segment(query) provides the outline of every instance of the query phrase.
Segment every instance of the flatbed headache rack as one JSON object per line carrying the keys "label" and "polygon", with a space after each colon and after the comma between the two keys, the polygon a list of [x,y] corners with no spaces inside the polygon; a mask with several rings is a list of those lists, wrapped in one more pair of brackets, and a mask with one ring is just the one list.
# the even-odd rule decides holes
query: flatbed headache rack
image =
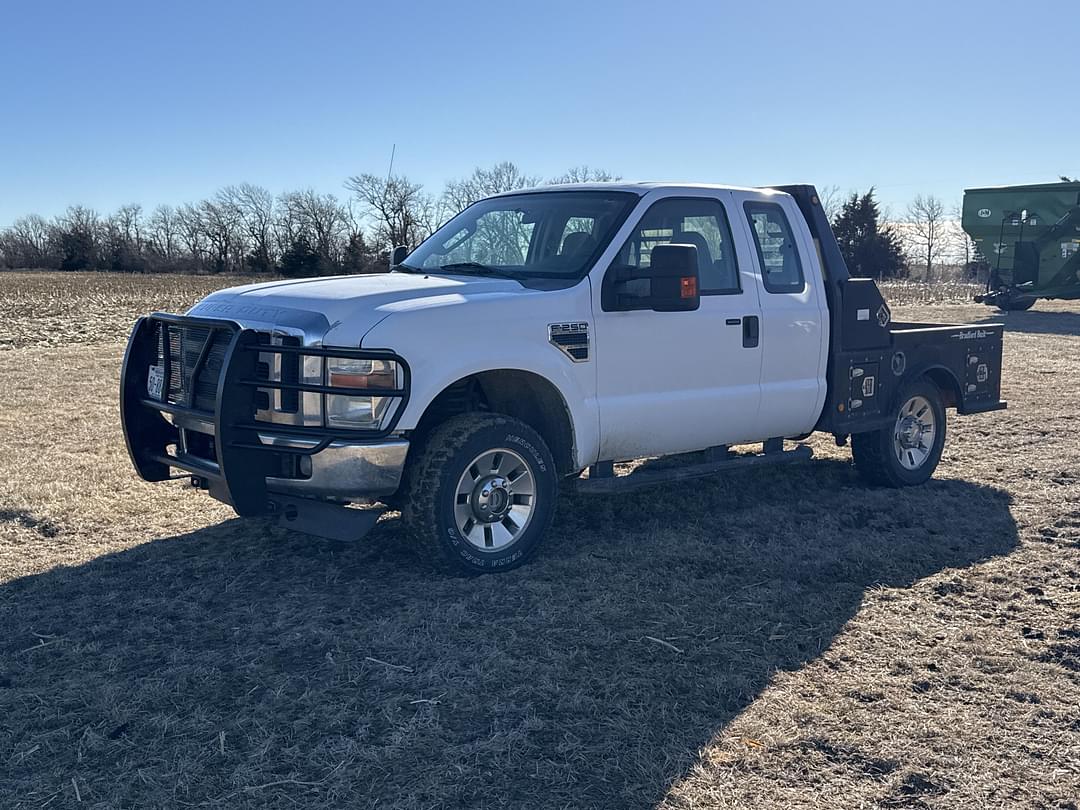
{"label": "flatbed headache rack", "polygon": [[[131,334],[123,362],[120,403],[121,419],[128,452],[139,475],[148,482],[172,479],[171,468],[182,469],[207,488],[213,497],[232,506],[241,517],[289,513],[295,520],[300,509],[317,512],[320,525],[335,514],[348,525],[360,520],[367,510],[347,509],[341,505],[271,493],[266,478],[282,476],[286,458],[311,456],[337,441],[362,441],[382,438],[392,432],[409,396],[409,368],[403,359],[391,351],[272,344],[267,333],[241,327],[235,321],[160,313],[139,318]],[[284,424],[256,419],[260,393],[271,389],[323,395],[392,397],[400,399],[389,423],[382,430],[334,428],[321,425]],[[274,380],[260,370],[260,354],[292,355],[302,362],[304,357],[392,360],[403,370],[402,388],[391,389],[350,388],[326,385],[324,361],[322,383]],[[212,458],[185,451],[176,420],[213,425]],[[160,398],[151,398],[147,379],[153,366],[161,368],[163,383]],[[260,433],[301,440],[293,444],[263,443]],[[213,408],[199,407],[200,387],[213,392]],[[182,348],[173,352],[173,335]],[[184,347],[185,334],[195,347]]]}
{"label": "flatbed headache rack", "polygon": [[768,187],[792,195],[810,229],[825,273],[825,288],[830,317],[830,331],[826,402],[816,429],[842,436],[856,432],[880,429],[894,418],[889,408],[899,386],[906,380],[926,374],[942,389],[946,402],[963,415],[1006,408],[1008,404],[1000,400],[1000,372],[1003,325],[994,323],[970,325],[903,323],[892,321],[892,313],[873,279],[851,277],[816,191],[812,185],[780,185]]}

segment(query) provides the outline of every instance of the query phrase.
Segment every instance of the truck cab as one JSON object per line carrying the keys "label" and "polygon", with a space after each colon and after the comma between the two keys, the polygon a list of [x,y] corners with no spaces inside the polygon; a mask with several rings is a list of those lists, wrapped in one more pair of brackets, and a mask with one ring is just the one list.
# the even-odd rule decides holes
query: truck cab
{"label": "truck cab", "polygon": [[[810,448],[784,449],[784,441],[822,430],[851,443],[856,464],[873,483],[903,487],[931,477],[944,444],[946,408],[969,414],[1004,407],[1000,399],[1001,326],[897,325],[872,280],[850,279],[814,189],[808,185],[761,188],[643,183],[571,185],[512,192],[481,200],[449,221],[414,251],[397,251],[389,274],[264,283],[214,292],[184,315],[154,314],[136,323],[125,360],[120,404],[129,452],[141,477],[163,481],[175,468],[244,515],[275,514],[302,531],[334,536],[362,535],[387,504],[397,509],[425,558],[455,570],[481,573],[520,565],[537,549],[551,519],[558,487],[570,480],[583,493],[613,493],[673,479],[716,474],[742,466],[805,460]],[[613,475],[616,461],[694,453],[699,456],[667,473]],[[761,442],[762,452],[735,454],[730,447]]]}

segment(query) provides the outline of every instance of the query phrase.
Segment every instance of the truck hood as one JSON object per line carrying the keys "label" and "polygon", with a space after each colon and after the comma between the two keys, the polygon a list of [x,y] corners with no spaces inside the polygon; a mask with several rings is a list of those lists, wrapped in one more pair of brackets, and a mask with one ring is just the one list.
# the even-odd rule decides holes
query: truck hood
{"label": "truck hood", "polygon": [[402,306],[410,309],[458,304],[480,297],[504,296],[522,292],[523,288],[517,281],[501,278],[411,274],[397,272],[269,282],[225,289],[211,294],[192,308],[188,314],[233,320],[251,328],[270,329],[275,327],[298,328],[317,340],[332,329],[347,323],[347,332],[357,341],[380,321]]}

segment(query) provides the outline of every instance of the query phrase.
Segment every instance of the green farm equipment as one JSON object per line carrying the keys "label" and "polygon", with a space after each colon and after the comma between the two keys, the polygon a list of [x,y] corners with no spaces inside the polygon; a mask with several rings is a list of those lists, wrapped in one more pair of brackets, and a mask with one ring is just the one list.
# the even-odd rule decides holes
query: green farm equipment
{"label": "green farm equipment", "polygon": [[1008,310],[1027,310],[1038,298],[1080,299],[1080,182],[1061,182],[1056,183],[965,189],[962,217],[962,229],[970,236],[989,272],[985,294],[977,296],[977,300]]}

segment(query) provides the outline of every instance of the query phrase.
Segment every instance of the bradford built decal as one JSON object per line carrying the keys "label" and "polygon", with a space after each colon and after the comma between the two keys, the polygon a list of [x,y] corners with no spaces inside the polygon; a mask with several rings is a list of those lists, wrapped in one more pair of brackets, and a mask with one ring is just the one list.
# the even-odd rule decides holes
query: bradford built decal
{"label": "bradford built decal", "polygon": [[990,336],[991,332],[981,329],[976,329],[972,330],[968,330],[956,333],[951,337],[955,339],[966,340],[984,339]]}

